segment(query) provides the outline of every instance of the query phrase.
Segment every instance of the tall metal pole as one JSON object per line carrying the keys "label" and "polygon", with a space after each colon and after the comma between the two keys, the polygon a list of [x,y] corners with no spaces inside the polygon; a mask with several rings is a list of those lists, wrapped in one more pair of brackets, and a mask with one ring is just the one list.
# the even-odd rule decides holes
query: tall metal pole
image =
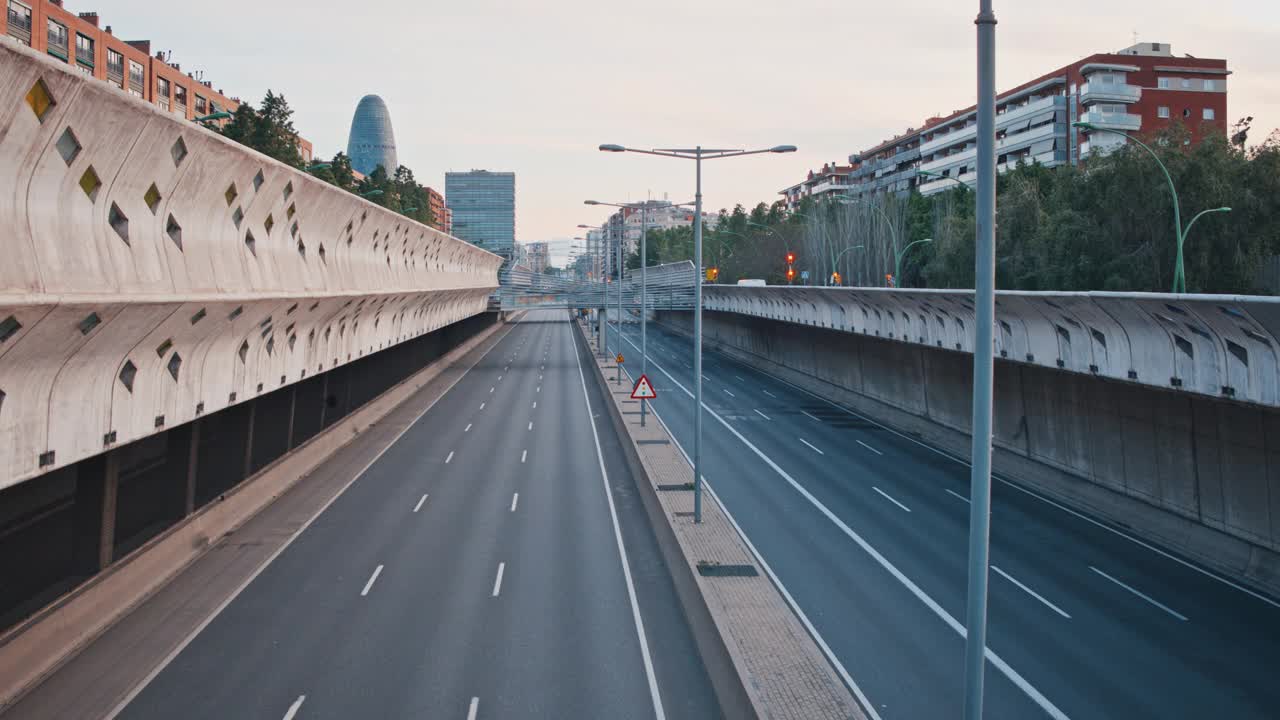
{"label": "tall metal pole", "polygon": [[[617,267],[618,316],[615,322],[617,337],[617,355],[621,355],[622,345],[623,299],[623,247],[625,236],[625,214],[620,209],[619,235],[617,241],[616,257]],[[615,362],[615,386],[621,383],[621,363]]]}
{"label": "tall metal pole", "polygon": [[983,713],[983,692],[985,663],[990,519],[994,344],[993,339],[994,312],[996,179],[995,174],[995,19],[991,0],[980,0],[980,11],[975,21],[977,28],[977,160],[975,294],[975,325],[972,430],[971,496],[969,526],[969,555],[965,661],[965,720],[980,720]]}
{"label": "tall metal pole", "polygon": [[695,267],[694,312],[694,362],[695,408],[693,465],[694,481],[694,520],[696,524],[702,523],[702,483],[701,460],[702,412],[702,241],[701,145],[695,150],[696,178],[694,233],[694,261]]}
{"label": "tall metal pole", "polygon": [[[641,277],[642,281],[640,309],[641,315],[642,338],[641,351],[642,356],[641,365],[641,376],[647,375],[647,234],[647,199],[641,204],[641,232],[640,245]],[[646,426],[646,406],[647,400],[641,398],[641,428]]]}

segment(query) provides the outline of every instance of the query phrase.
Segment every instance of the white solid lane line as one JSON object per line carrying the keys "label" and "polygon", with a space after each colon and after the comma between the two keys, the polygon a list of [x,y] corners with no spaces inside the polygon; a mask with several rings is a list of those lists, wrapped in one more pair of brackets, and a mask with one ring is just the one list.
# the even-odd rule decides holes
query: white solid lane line
{"label": "white solid lane line", "polygon": [[771,418],[757,409],[753,410],[762,417],[767,420],[771,420]]}
{"label": "white solid lane line", "polygon": [[513,496],[510,508],[510,511],[513,512],[516,510],[518,502],[518,493],[514,493]]}
{"label": "white solid lane line", "polygon": [[505,562],[500,562],[498,566],[497,573],[491,596],[495,598],[499,596],[505,568]]}
{"label": "white solid lane line", "polygon": [[469,432],[470,428],[471,430],[472,425],[470,422],[464,429],[464,432]]}
{"label": "white solid lane line", "polygon": [[732,392],[727,389],[723,389],[725,393],[729,395],[731,397],[737,397]]}
{"label": "white solid lane line", "polygon": [[477,697],[472,697],[471,699],[467,716],[467,720],[476,720],[478,708],[479,698]]}
{"label": "white solid lane line", "polygon": [[825,455],[825,453],[804,439],[803,438],[799,438],[801,442],[813,450],[821,455]]}
{"label": "white solid lane line", "polygon": [[896,505],[903,510],[907,512],[911,512],[910,508],[906,506],[877,487],[873,486],[873,490]]}
{"label": "white solid lane line", "polygon": [[943,489],[948,493],[957,498],[967,503],[971,502],[969,498],[964,497],[964,496],[949,489]]}
{"label": "white solid lane line", "polygon": [[777,399],[777,396],[767,390],[762,389],[762,392],[770,397]]}
{"label": "white solid lane line", "polygon": [[822,420],[811,414],[805,411],[801,410],[801,413],[814,420],[818,422],[822,422]]}
{"label": "white solid lane line", "polygon": [[451,461],[454,455],[454,451],[450,451],[447,457],[446,456],[445,464],[449,464]]}
{"label": "white solid lane line", "polygon": [[378,565],[361,592],[361,596],[367,596],[371,588],[383,569],[384,565]]}
{"label": "white solid lane line", "polygon": [[633,620],[639,641],[644,665],[656,720],[665,720],[665,714],[640,611],[627,555],[621,532],[598,433],[596,426],[580,356],[575,347],[574,356],[579,372],[580,384],[597,454],[603,490],[607,499],[614,531],[615,543],[617,547],[632,612]]}
{"label": "white solid lane line", "polygon": [[521,463],[525,463],[526,462],[527,454],[527,449],[526,449],[522,451],[521,459]]}
{"label": "white solid lane line", "polygon": [[284,715],[283,720],[293,720],[293,719],[305,700],[306,695],[300,695],[288,709]]}
{"label": "white solid lane line", "polygon": [[883,453],[877,449],[865,443],[860,440],[855,441],[861,445],[865,448],[874,452],[878,455],[883,455]]}
{"label": "white solid lane line", "polygon": [[1024,584],[1017,580],[995,565],[990,565],[991,569],[1054,611],[1066,619],[1071,619],[1070,615],[1037,593],[1032,590]]}
{"label": "white solid lane line", "polygon": [[[869,543],[768,456],[734,428],[715,411],[703,403],[703,409],[772,469],[824,516],[860,547],[870,557],[963,639],[967,633],[965,627]],[[1068,716],[1064,713],[988,646],[985,650],[985,657],[1026,695],[1051,717],[1057,720],[1068,720]],[[694,395],[655,361],[654,365],[691,399]]]}
{"label": "white solid lane line", "polygon": [[1175,611],[1145,594],[1093,566],[1089,566],[1091,570],[1151,604],[1163,610],[1181,621],[1188,621],[1187,617]]}
{"label": "white solid lane line", "polygon": [[415,507],[413,511],[415,513],[419,512],[419,511],[425,502],[428,498],[428,494],[424,494],[418,502]]}

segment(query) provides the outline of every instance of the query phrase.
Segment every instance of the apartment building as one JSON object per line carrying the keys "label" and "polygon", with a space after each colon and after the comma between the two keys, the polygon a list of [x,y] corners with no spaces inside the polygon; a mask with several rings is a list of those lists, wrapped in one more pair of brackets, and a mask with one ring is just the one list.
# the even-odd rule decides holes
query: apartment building
{"label": "apartment building", "polygon": [[[1022,162],[1036,162],[1048,167],[1078,163],[1092,151],[1104,152],[1128,141],[1114,131],[1142,135],[1155,133],[1178,121],[1189,129],[1194,144],[1210,133],[1225,133],[1227,125],[1227,60],[1174,55],[1168,43],[1140,43],[1113,53],[1094,54],[1023,83],[997,96],[997,170],[1002,173]],[[859,197],[888,192],[905,193],[916,187],[925,196],[955,187],[957,182],[971,184],[976,180],[976,108],[970,107],[943,117],[930,117],[924,124],[851,156],[848,173],[841,168],[826,175],[811,172],[809,181],[780,191],[790,207],[795,208],[803,198],[839,192]],[[1100,130],[1092,131],[1071,127],[1077,121],[1089,123]]]}
{"label": "apartment building", "polygon": [[120,89],[190,120],[220,112],[233,112],[240,104],[240,99],[226,96],[209,82],[198,79],[191,73],[183,73],[179,65],[167,62],[162,53],[152,54],[150,41],[125,41],[116,37],[110,25],[101,28],[97,12],[72,13],[64,8],[62,0],[5,0],[7,6],[0,34],[75,67],[82,72],[110,83]]}
{"label": "apartment building", "polygon": [[428,187],[426,189],[428,197],[428,204],[433,220],[432,226],[446,233],[452,233],[452,214],[446,203],[444,195],[432,188]]}

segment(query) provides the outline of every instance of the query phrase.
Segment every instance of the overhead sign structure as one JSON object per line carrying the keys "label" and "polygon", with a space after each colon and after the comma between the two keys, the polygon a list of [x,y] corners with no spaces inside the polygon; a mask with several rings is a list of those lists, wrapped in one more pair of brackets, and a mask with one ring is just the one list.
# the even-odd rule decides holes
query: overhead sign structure
{"label": "overhead sign structure", "polygon": [[656,392],[652,386],[647,376],[642,374],[636,382],[631,395],[631,399],[646,400],[656,399]]}

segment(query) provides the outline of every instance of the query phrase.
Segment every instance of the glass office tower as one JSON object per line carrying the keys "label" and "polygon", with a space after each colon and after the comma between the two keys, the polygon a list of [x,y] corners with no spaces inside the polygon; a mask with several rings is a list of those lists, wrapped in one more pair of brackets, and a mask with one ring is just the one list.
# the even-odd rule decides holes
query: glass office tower
{"label": "glass office tower", "polygon": [[366,95],[359,102],[354,114],[350,130],[347,151],[353,169],[365,175],[370,174],[381,164],[389,176],[394,174],[398,166],[395,141],[389,112],[383,100],[378,95]]}
{"label": "glass office tower", "polygon": [[515,194],[515,176],[513,172],[492,172],[485,170],[474,170],[467,172],[446,172],[445,189],[446,206],[452,211],[452,231],[455,236],[492,252],[511,258],[514,246]]}

